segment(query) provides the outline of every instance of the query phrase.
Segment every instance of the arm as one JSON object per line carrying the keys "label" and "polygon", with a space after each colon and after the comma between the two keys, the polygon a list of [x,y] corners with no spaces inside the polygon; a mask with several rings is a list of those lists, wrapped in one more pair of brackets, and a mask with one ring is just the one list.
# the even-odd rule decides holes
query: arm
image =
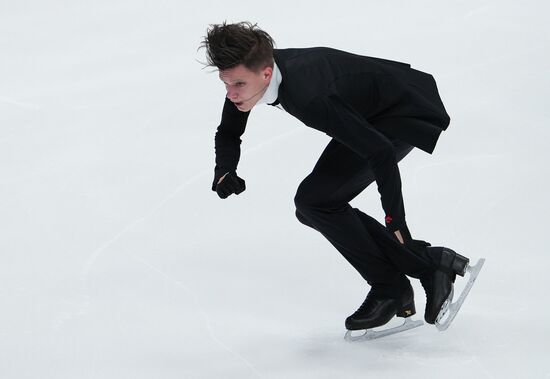
{"label": "arm", "polygon": [[[401,189],[401,180],[393,145],[389,139],[375,129],[359,114],[336,94],[331,94],[318,97],[309,104],[306,111],[307,119],[305,123],[323,131],[367,160],[373,171],[381,198],[382,206],[386,215],[386,227],[393,232],[406,227],[404,206]],[[395,236],[399,238],[400,233]]]}
{"label": "arm", "polygon": [[223,109],[221,122],[217,129],[215,136],[215,160],[214,179],[212,185],[212,190],[216,192],[216,187],[219,181],[229,172],[235,172],[240,158],[240,151],[241,137],[245,130],[248,117],[250,112],[240,112],[231,101],[226,98]]}

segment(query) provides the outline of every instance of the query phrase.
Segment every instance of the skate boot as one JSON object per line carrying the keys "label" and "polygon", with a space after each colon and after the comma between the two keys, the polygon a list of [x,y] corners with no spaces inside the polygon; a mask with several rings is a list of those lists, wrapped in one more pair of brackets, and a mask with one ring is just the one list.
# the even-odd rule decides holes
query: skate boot
{"label": "skate boot", "polygon": [[[422,321],[412,321],[408,318],[415,314],[414,296],[412,287],[409,282],[408,286],[400,295],[391,297],[382,293],[375,287],[372,288],[365,300],[358,310],[346,319],[345,324],[347,331],[345,339],[351,341],[372,339],[396,333],[422,325]],[[384,325],[390,321],[394,316],[406,318],[406,322],[401,326],[380,331],[374,331],[370,329]],[[352,336],[351,331],[366,329],[365,333],[357,337]]]}
{"label": "skate boot", "polygon": [[[430,324],[436,324],[439,330],[445,330],[450,324],[468,293],[484,262],[482,258],[477,265],[473,267],[469,265],[469,259],[446,247],[433,247],[429,249],[429,253],[438,268],[420,278],[423,287],[426,293],[427,300],[424,317],[425,321]],[[470,279],[466,287],[461,294],[459,301],[452,303],[454,292],[454,283],[456,279],[456,275],[464,276],[466,272],[470,272]],[[445,322],[441,322],[445,315],[449,316]]]}

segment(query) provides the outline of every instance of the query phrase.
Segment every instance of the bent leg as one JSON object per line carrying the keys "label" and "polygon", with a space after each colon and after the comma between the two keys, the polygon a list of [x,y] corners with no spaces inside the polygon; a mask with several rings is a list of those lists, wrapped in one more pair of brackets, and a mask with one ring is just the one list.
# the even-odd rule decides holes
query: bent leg
{"label": "bent leg", "polygon": [[[379,223],[359,210],[350,206],[349,202],[374,181],[374,176],[366,160],[333,139],[327,146],[312,172],[301,183],[295,196],[296,216],[301,222],[322,233],[345,258],[371,285],[375,283],[401,287],[409,283],[403,273],[416,277],[427,269],[428,263],[423,259],[414,255],[403,246]],[[401,160],[413,147],[395,139],[396,160]]]}

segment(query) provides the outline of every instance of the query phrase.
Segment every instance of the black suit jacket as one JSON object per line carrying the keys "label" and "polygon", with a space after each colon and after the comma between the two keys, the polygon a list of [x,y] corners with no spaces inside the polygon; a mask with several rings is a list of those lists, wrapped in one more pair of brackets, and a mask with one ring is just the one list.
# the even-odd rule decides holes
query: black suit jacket
{"label": "black suit jacket", "polygon": [[[374,170],[385,211],[395,220],[393,230],[405,222],[399,178],[382,178],[388,172],[398,176],[396,159],[387,159],[393,152],[392,139],[400,139],[429,153],[433,152],[440,133],[448,127],[450,119],[440,99],[436,84],[431,75],[411,68],[409,64],[371,57],[363,56],[325,47],[312,48],[274,49],[274,58],[283,76],[276,104],[280,103],[284,109],[308,126],[321,131],[335,139],[369,161]],[[236,170],[240,155],[241,136],[244,132],[249,112],[241,112],[226,98],[221,121],[215,136],[216,164],[213,191],[219,178],[227,172]],[[380,188],[380,183],[399,183],[399,188],[391,188],[391,185]]]}

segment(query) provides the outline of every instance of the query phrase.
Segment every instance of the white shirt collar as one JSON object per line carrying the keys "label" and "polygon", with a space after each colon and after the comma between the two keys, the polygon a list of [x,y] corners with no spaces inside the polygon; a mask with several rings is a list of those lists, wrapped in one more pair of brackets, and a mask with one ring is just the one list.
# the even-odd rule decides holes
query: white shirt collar
{"label": "white shirt collar", "polygon": [[277,100],[280,83],[282,82],[282,76],[280,71],[276,63],[274,62],[272,77],[269,85],[266,91],[261,99],[256,104],[269,104],[273,103]]}

